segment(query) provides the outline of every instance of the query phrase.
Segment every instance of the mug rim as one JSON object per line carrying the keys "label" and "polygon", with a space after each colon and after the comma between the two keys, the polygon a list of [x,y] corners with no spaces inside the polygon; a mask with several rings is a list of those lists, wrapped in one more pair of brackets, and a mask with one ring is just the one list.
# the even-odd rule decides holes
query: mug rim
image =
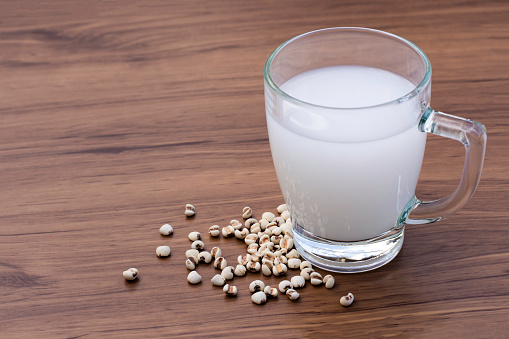
{"label": "mug rim", "polygon": [[[294,37],[280,44],[269,56],[264,66],[264,80],[272,90],[286,99],[300,105],[323,109],[340,110],[350,110],[374,108],[379,107],[402,103],[412,99],[418,95],[427,85],[431,78],[431,65],[429,60],[425,53],[416,45],[410,41],[397,35],[376,29],[360,27],[331,27],[307,32]],[[297,40],[310,35],[322,32],[330,32],[332,31],[356,31],[380,34],[396,39],[410,47],[420,56],[424,63],[425,67],[425,73],[421,82],[417,85],[408,93],[396,99],[374,105],[354,107],[343,107],[327,106],[315,104],[296,98],[288,94],[279,87],[273,80],[270,74],[270,69],[273,61],[282,49]]]}

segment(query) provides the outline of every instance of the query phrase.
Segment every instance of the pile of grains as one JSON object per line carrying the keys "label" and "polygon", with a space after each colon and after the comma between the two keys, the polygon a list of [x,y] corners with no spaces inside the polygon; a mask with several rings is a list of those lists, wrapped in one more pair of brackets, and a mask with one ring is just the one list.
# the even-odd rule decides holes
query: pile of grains
{"label": "pile of grains", "polygon": [[[302,260],[294,245],[290,214],[285,203],[277,207],[278,216],[271,212],[264,212],[259,220],[252,218],[253,212],[250,207],[244,207],[242,211],[243,222],[236,220],[231,220],[228,226],[221,227],[215,224],[208,229],[210,237],[236,238],[243,241],[246,245],[246,253],[238,255],[236,265],[228,265],[227,261],[219,247],[213,247],[210,252],[206,251],[200,232],[194,231],[189,233],[188,237],[191,242],[191,248],[185,252],[185,265],[191,271],[186,278],[190,284],[199,284],[202,280],[200,274],[195,270],[199,263],[213,263],[214,268],[221,271],[212,277],[211,282],[214,286],[223,287],[223,292],[232,297],[237,296],[237,287],[231,283],[235,276],[244,276],[248,271],[253,272],[261,271],[264,276],[292,276],[287,279],[281,281],[277,287],[266,286],[262,280],[253,280],[249,286],[252,302],[256,304],[264,304],[269,297],[276,298],[279,293],[285,294],[290,300],[297,300],[300,296],[296,289],[305,288],[307,281],[313,285],[323,285],[328,289],[334,288],[335,280],[332,275],[321,276],[320,272],[315,272],[312,265],[308,261]],[[346,307],[352,304],[354,297],[351,292],[340,298],[340,304]],[[160,246],[155,250],[158,257],[169,256],[171,251],[169,246]],[[134,280],[138,274],[138,270],[132,268],[124,272],[125,280]],[[165,224],[159,230],[161,234],[166,236],[173,234],[173,229],[169,224]],[[193,217],[197,211],[193,205],[187,203],[185,213],[186,217]]]}

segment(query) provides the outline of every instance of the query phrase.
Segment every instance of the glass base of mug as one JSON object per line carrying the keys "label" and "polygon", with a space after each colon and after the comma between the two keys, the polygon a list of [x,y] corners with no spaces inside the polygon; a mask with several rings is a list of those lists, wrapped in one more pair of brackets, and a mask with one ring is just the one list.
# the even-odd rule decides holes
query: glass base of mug
{"label": "glass base of mug", "polygon": [[303,258],[316,266],[325,270],[342,273],[355,273],[367,271],[375,269],[384,265],[391,261],[399,252],[402,247],[404,238],[404,224],[397,226],[386,233],[373,239],[363,241],[347,242],[341,242],[324,239],[312,234],[296,224],[293,225],[294,239],[294,245]]}

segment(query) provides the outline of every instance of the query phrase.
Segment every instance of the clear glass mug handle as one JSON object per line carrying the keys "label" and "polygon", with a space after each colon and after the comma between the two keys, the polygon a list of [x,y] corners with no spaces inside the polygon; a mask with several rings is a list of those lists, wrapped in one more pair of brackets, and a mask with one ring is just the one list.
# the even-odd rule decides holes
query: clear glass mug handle
{"label": "clear glass mug handle", "polygon": [[487,136],[485,126],[481,123],[439,112],[428,108],[424,113],[419,124],[419,130],[459,141],[465,146],[465,158],[464,167],[461,180],[455,191],[449,195],[439,200],[425,202],[417,199],[413,209],[405,223],[410,224],[420,224],[431,223],[445,218],[458,210],[466,204],[473,194],[479,182],[483,166],[486,143]]}

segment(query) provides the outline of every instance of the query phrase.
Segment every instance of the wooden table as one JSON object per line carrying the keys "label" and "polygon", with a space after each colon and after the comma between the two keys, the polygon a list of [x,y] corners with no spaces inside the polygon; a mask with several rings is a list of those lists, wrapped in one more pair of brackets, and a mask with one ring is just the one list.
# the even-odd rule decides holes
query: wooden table
{"label": "wooden table", "polygon": [[[507,110],[509,106],[509,4],[505,1],[182,1],[54,1],[2,0],[0,10],[0,338],[190,337],[231,338],[273,337],[294,338],[352,337],[453,338],[506,338],[509,334],[508,158],[509,146]],[[432,107],[449,113],[485,123],[489,133],[484,175],[475,196],[459,213],[437,224],[407,227],[405,245],[396,259],[381,269],[356,275],[336,275],[335,289],[309,286],[301,291],[301,298],[295,303],[282,296],[260,307],[251,302],[247,285],[261,274],[234,279],[239,291],[238,298],[228,298],[208,281],[216,271],[203,263],[197,270],[205,278],[199,286],[188,285],[183,253],[190,247],[189,231],[201,231],[208,249],[219,245],[230,263],[246,248],[240,241],[220,238],[210,240],[206,230],[213,224],[225,225],[232,219],[240,219],[242,207],[250,205],[258,217],[266,210],[274,211],[282,200],[271,158],[265,122],[262,69],[267,56],[281,42],[305,31],[334,26],[364,26],[389,31],[413,41],[427,53],[434,67]],[[459,180],[464,157],[460,143],[430,136],[417,193],[424,199],[439,198],[453,191]],[[141,272],[134,284],[123,281],[122,270],[136,266]],[[341,308],[338,298],[351,290],[357,298],[351,308]],[[167,259],[156,258],[155,247],[170,244],[173,254]],[[175,227],[173,237],[160,236],[157,229],[167,221]],[[194,218],[184,217],[184,204],[193,203],[198,210]],[[271,285],[282,279],[273,277],[264,280]]]}

